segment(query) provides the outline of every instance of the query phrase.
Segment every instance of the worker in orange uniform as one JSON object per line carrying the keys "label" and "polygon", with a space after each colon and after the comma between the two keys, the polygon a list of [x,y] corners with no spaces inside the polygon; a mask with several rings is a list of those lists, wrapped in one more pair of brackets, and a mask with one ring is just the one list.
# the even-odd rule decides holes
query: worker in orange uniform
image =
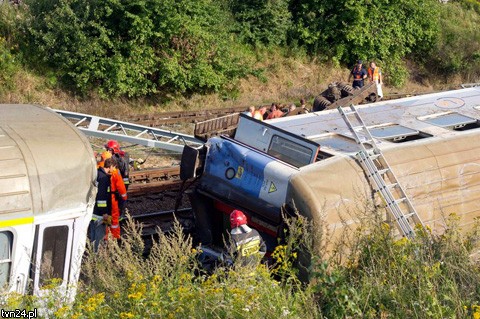
{"label": "worker in orange uniform", "polygon": [[[125,208],[127,197],[127,191],[122,177],[118,168],[118,163],[115,162],[114,166],[110,172],[110,193],[111,199],[110,204],[111,220],[107,224],[107,229],[105,239],[107,239],[109,233],[113,235],[111,236],[119,240],[121,232],[119,225],[119,221],[121,213]],[[108,151],[106,151],[100,154],[100,160],[97,164],[97,167],[103,167],[106,159],[112,158],[112,154]]]}
{"label": "worker in orange uniform", "polygon": [[282,117],[284,114],[278,107],[277,104],[273,103],[272,104],[270,110],[270,112],[268,116],[267,115],[267,119],[271,119],[278,118]]}
{"label": "worker in orange uniform", "polygon": [[115,165],[115,159],[109,158],[99,164],[97,172],[97,187],[96,204],[93,211],[92,220],[90,224],[90,239],[94,246],[94,250],[97,251],[99,246],[105,237],[107,225],[111,222],[111,198],[110,189],[111,180],[110,176]]}
{"label": "worker in orange uniform", "polygon": [[375,83],[376,83],[377,93],[378,98],[379,96],[380,101],[383,97],[382,82],[383,84],[382,78],[382,74],[380,69],[376,64],[376,63],[372,61],[369,68],[368,69],[368,76],[369,80]]}
{"label": "worker in orange uniform", "polygon": [[124,183],[127,189],[128,189],[129,183],[129,157],[128,153],[121,150],[120,145],[116,140],[110,140],[104,145],[106,150],[110,152],[117,162],[118,163],[118,167]]}
{"label": "worker in orange uniform", "polygon": [[111,212],[112,220],[111,224],[107,229],[107,238],[109,233],[116,239],[120,239],[120,234],[121,234],[119,222],[120,220],[121,212],[125,211],[125,207],[127,199],[127,190],[122,177],[118,168],[116,165],[112,171],[111,178]]}

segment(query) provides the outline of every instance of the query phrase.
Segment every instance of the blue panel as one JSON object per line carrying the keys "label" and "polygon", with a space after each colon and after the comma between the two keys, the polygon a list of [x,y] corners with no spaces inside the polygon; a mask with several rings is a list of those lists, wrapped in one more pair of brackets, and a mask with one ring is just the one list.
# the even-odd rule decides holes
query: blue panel
{"label": "blue panel", "polygon": [[[215,137],[209,140],[209,149],[206,160],[204,172],[200,181],[200,188],[225,200],[260,213],[265,217],[272,220],[277,220],[279,217],[280,207],[274,207],[270,204],[259,198],[260,191],[262,187],[264,179],[264,171],[267,164],[275,161],[271,157],[225,139]],[[226,171],[230,170],[230,176]]]}

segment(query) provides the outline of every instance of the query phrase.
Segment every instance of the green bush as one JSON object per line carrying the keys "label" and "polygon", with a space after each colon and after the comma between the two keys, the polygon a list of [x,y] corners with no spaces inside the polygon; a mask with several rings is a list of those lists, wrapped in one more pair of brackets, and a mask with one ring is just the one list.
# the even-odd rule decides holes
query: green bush
{"label": "green bush", "polygon": [[237,31],[244,42],[254,45],[278,46],[286,44],[286,35],[291,26],[291,14],[288,8],[289,0],[230,0],[230,9],[234,17],[237,22],[236,27]]}
{"label": "green bush", "polygon": [[428,48],[432,46],[439,27],[438,10],[438,0],[409,0],[393,1],[385,0],[375,1],[365,0],[359,1],[339,0],[301,0],[292,2],[291,8],[294,24],[293,31],[291,35],[294,41],[309,48],[310,54],[325,54],[337,63],[353,64],[356,59],[371,59],[384,61],[385,64],[396,63],[419,48]]}
{"label": "green bush", "polygon": [[17,8],[12,6],[7,3],[0,3],[0,92],[4,92],[13,89],[15,85],[15,83],[12,78],[19,68],[17,48],[18,40],[18,26],[21,12]]}
{"label": "green bush", "polygon": [[28,26],[30,47],[45,64],[56,70],[64,81],[84,93],[95,90],[104,96],[143,96],[160,92],[164,93],[173,92],[185,93],[218,91],[250,71],[251,60],[245,50],[230,37],[227,18],[222,6],[210,0],[181,1],[171,0],[167,1],[87,0],[33,0],[28,3],[32,14]]}
{"label": "green bush", "polygon": [[478,81],[480,76],[480,16],[479,12],[468,8],[458,3],[449,3],[441,6],[440,17],[442,24],[435,46],[423,57],[419,57],[433,74],[440,75],[445,82],[448,81],[450,75],[460,75],[467,81]]}

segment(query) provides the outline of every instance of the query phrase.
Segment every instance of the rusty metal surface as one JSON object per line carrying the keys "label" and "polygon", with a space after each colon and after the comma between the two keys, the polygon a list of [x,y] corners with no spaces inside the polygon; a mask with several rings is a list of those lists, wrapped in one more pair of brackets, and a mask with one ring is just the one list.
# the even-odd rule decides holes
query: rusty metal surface
{"label": "rusty metal surface", "polygon": [[213,136],[225,134],[230,136],[233,135],[238,124],[239,118],[239,113],[234,113],[228,115],[208,120],[202,122],[196,123],[194,132],[194,136],[198,139],[205,140]]}
{"label": "rusty metal surface", "polygon": [[180,166],[169,167],[156,169],[150,169],[135,171],[130,171],[130,179],[132,183],[137,183],[144,182],[144,183],[161,180],[165,180],[174,178],[178,178],[180,171]]}
{"label": "rusty metal surface", "polygon": [[334,109],[338,107],[339,106],[347,106],[351,104],[355,105],[360,104],[365,101],[365,100],[369,95],[373,93],[376,94],[376,84],[372,82],[360,89],[355,91],[353,95],[343,98],[333,103],[326,107],[326,110]]}
{"label": "rusty metal surface", "polygon": [[221,116],[244,111],[246,107],[242,106],[241,107],[223,108],[201,110],[191,111],[169,112],[157,113],[146,115],[139,114],[127,117],[122,117],[122,121],[133,122],[144,125],[151,126],[156,126],[168,124],[174,124],[184,122],[189,123],[193,123],[210,119]]}

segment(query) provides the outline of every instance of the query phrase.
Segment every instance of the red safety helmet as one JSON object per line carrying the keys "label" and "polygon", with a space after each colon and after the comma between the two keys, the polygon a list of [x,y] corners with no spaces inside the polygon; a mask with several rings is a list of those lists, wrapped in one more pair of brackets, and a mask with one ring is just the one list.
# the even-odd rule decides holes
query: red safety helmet
{"label": "red safety helmet", "polygon": [[247,219],[245,215],[242,211],[238,210],[233,210],[231,214],[230,215],[230,221],[231,227],[232,229],[240,226],[243,225],[247,224]]}
{"label": "red safety helmet", "polygon": [[115,140],[110,140],[104,145],[107,150],[113,149],[113,153],[119,153],[120,151],[120,147],[119,143]]}

